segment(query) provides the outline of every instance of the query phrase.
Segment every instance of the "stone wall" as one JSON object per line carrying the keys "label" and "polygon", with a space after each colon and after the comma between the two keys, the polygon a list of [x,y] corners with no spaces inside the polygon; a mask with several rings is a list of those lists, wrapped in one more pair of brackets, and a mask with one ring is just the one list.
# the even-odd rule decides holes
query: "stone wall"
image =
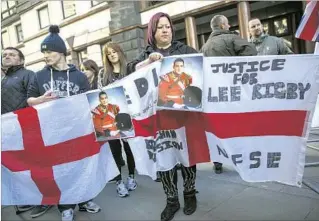
{"label": "stone wall", "polygon": [[144,31],[139,27],[141,24],[141,19],[139,11],[140,11],[140,1],[134,1],[130,2],[126,1],[114,1],[109,3],[111,12],[111,20],[109,24],[111,36],[113,42],[119,43],[124,52],[126,56],[128,61],[130,61],[137,57],[145,47],[144,40]]}

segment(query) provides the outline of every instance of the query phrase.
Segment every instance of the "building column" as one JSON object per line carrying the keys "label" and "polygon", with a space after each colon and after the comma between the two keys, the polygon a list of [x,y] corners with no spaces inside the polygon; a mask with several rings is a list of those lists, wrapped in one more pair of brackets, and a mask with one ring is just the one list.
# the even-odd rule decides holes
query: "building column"
{"label": "building column", "polygon": [[97,63],[98,66],[101,67],[103,66],[102,58],[101,54],[102,55],[101,45],[97,44],[93,45],[92,45],[88,47],[87,48],[87,52],[88,58],[89,58]]}
{"label": "building column", "polygon": [[72,64],[73,64],[77,67],[79,68],[79,64],[80,66],[78,56],[77,52],[76,52],[72,50],[70,51],[71,63]]}
{"label": "building column", "polygon": [[205,43],[205,38],[204,34],[201,34],[200,36],[200,40],[202,47]]}
{"label": "building column", "polygon": [[243,38],[248,40],[249,38],[248,24],[250,17],[250,10],[249,3],[246,1],[242,1],[237,4],[238,16],[239,25],[240,35]]}
{"label": "building column", "polygon": [[141,0],[140,3],[140,10],[142,10],[146,9],[149,3],[147,3],[149,2],[145,0]]}
{"label": "building column", "polygon": [[199,50],[197,34],[195,18],[189,16],[185,18],[186,35],[187,45],[194,48],[194,49]]}
{"label": "building column", "polygon": [[71,36],[67,38],[66,37],[66,41],[68,45],[70,50],[70,54],[69,57],[71,61],[70,62],[70,63],[75,65],[75,66],[79,68],[79,64],[80,66],[78,59],[78,55],[76,51],[75,52],[73,48],[74,40],[75,36]]}
{"label": "building column", "polygon": [[[309,53],[313,54],[311,53],[314,53],[315,46],[315,42],[304,40],[305,44],[305,51],[307,54]],[[303,11],[304,13],[307,3],[306,1],[302,1]]]}

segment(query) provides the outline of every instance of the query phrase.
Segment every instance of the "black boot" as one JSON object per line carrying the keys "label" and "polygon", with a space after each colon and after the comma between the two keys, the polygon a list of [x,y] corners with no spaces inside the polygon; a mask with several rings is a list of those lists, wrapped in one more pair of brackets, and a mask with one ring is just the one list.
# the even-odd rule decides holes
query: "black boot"
{"label": "black boot", "polygon": [[169,221],[173,219],[175,214],[180,208],[180,204],[177,196],[173,198],[167,198],[167,204],[165,208],[161,214],[161,221]]}
{"label": "black boot", "polygon": [[223,171],[223,167],[222,166],[223,164],[218,162],[214,162],[214,169],[216,174],[221,174]]}
{"label": "black boot", "polygon": [[157,182],[161,182],[161,180],[159,172],[157,172],[157,178],[153,181]]}
{"label": "black boot", "polygon": [[196,190],[191,190],[193,191],[185,192],[184,190],[184,207],[183,211],[185,215],[190,215],[194,213],[196,211],[197,207]]}

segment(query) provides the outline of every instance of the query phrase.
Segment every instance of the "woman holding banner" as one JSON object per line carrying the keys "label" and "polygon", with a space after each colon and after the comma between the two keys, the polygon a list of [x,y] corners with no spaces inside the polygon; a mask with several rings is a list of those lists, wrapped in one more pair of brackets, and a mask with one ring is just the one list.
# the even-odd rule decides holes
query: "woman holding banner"
{"label": "woman holding banner", "polygon": [[[171,19],[168,14],[159,12],[152,17],[148,25],[148,45],[146,48],[137,59],[128,64],[128,70],[132,72],[153,62],[161,59],[166,56],[197,53],[196,50],[180,42],[172,40],[174,39],[173,25]],[[177,211],[180,209],[180,205],[178,197],[177,180],[177,169],[176,167],[168,171],[163,171],[159,172],[161,181],[163,185],[164,191],[167,197],[167,204],[161,215],[161,220],[167,221],[172,219]],[[196,165],[188,167],[181,165],[181,169],[184,182],[184,199],[185,203],[184,212],[187,215],[191,215],[196,211],[197,205],[195,185],[196,173]],[[175,119],[174,111],[164,111],[169,115],[165,115],[165,117]],[[198,114],[193,112],[183,113],[189,116],[196,114]]]}
{"label": "woman holding banner", "polygon": [[[110,140],[109,142],[112,153],[119,170],[120,174],[114,179],[117,185],[117,192],[120,197],[124,197],[129,196],[129,191],[133,191],[137,188],[137,184],[134,178],[135,168],[135,161],[131,150],[129,145],[127,141],[117,140]],[[103,87],[123,78],[127,75],[127,65],[124,53],[118,44],[111,42],[106,44],[103,48],[103,61],[104,69],[101,75],[98,76],[98,83],[99,87]],[[126,185],[122,180],[121,172],[122,160],[122,145],[124,146],[124,150],[126,154],[129,173]]]}

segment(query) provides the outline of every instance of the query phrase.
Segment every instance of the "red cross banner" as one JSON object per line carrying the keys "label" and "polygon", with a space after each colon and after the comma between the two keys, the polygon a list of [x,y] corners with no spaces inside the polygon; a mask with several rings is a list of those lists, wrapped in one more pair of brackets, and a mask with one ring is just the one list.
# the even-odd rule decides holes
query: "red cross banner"
{"label": "red cross banner", "polygon": [[[154,62],[106,88],[122,86],[127,100],[128,112],[132,118],[135,134],[135,138],[128,138],[135,160],[136,168],[139,174],[156,178],[156,172],[169,170],[179,163],[189,166],[205,162],[220,162],[235,168],[244,181],[257,182],[275,181],[301,187],[305,159],[306,143],[312,122],[319,89],[319,55],[286,55],[280,56],[237,57],[219,57],[203,58],[203,84],[198,86],[202,91],[202,110],[157,110],[158,102],[161,62]],[[2,205],[68,204],[82,202],[95,197],[103,189],[107,182],[119,173],[107,143],[97,143],[87,97],[83,94],[43,104],[2,115]],[[191,64],[189,59],[195,55],[180,55]]]}
{"label": "red cross banner", "polygon": [[[158,79],[153,77],[154,73],[158,74],[160,69],[160,63],[151,65],[140,70],[131,76],[123,83],[125,88],[134,88],[129,82],[144,82],[143,92],[137,95],[141,98],[135,100],[135,105],[140,106],[143,112],[134,113],[134,124],[136,137],[129,140],[136,162],[138,172],[156,178],[156,171],[165,171],[171,169],[178,163],[188,166],[204,162],[220,162],[235,168],[244,180],[250,182],[256,182],[275,181],[296,186],[301,186],[305,158],[306,142],[314,111],[318,92],[319,56],[309,55],[289,55],[284,56],[236,57],[204,58],[203,103],[203,112],[199,112],[164,110],[156,110],[155,106],[158,93],[156,89],[158,85]],[[192,55],[182,55],[183,58]],[[142,84],[136,84],[137,89]]]}
{"label": "red cross banner", "polygon": [[108,181],[115,177],[119,173],[114,160],[107,143],[99,143],[94,140],[96,140],[87,99],[85,95],[79,95],[32,107],[23,109],[2,116],[2,205],[34,205],[45,204],[50,205],[79,203],[92,199],[102,191]]}

